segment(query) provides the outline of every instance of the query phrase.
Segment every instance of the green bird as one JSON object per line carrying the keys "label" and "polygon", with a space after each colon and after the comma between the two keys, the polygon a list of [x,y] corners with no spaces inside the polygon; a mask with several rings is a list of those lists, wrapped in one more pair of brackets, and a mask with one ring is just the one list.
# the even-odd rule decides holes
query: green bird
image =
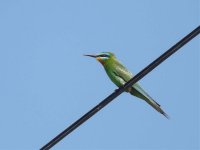
{"label": "green bird", "polygon": [[[110,52],[102,52],[102,53],[95,55],[86,55],[84,56],[89,56],[95,58],[102,64],[107,74],[114,84],[119,87],[123,85],[130,80],[133,76],[134,75],[119,62],[114,54]],[[166,117],[167,118],[169,118],[167,114],[162,110],[160,104],[159,104],[150,96],[142,89],[138,83],[135,83],[135,84],[127,89],[126,92],[129,92],[130,94],[135,96],[145,101],[160,113]]]}

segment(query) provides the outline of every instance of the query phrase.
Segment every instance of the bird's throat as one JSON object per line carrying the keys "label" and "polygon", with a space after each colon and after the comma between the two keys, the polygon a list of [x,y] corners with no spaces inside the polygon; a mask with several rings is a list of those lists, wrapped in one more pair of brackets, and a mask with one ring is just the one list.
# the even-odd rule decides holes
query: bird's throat
{"label": "bird's throat", "polygon": [[105,61],[100,58],[96,58],[103,66],[105,63]]}

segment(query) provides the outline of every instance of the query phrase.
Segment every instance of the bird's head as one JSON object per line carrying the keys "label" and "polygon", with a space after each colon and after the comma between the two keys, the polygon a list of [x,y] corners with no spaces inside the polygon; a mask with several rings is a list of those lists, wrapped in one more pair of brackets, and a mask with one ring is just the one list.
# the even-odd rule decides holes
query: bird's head
{"label": "bird's head", "polygon": [[101,52],[101,53],[94,55],[83,55],[86,56],[92,57],[97,59],[95,60],[97,60],[103,65],[107,63],[105,62],[109,62],[108,61],[113,59],[114,57],[115,59],[115,55],[113,53],[109,52]]}

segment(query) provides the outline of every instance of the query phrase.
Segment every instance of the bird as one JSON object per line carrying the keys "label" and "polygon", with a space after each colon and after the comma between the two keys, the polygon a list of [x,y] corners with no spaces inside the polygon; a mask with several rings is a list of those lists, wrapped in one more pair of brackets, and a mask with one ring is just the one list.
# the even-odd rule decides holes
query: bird
{"label": "bird", "polygon": [[[98,54],[87,54],[83,56],[88,56],[94,58],[99,62],[101,63],[105,70],[107,74],[110,79],[115,85],[119,87],[122,86],[132,78],[133,78],[134,75],[117,59],[114,53],[110,52],[102,52]],[[156,110],[161,114],[165,116],[168,120],[169,118],[169,117],[164,111],[161,107],[161,105],[152,98],[139,84],[140,83],[136,83],[127,89],[126,88],[126,92],[130,93],[130,94],[139,98],[145,101]]]}

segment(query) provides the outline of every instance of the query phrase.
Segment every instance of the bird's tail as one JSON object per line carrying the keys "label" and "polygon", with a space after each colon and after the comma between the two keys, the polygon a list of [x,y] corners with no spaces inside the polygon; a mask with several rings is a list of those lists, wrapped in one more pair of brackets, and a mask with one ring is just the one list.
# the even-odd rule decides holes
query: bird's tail
{"label": "bird's tail", "polygon": [[169,117],[161,108],[160,104],[159,104],[148,95],[138,84],[133,84],[135,85],[131,88],[130,93],[135,96],[144,100],[155,109],[163,115],[168,119],[169,119]]}

